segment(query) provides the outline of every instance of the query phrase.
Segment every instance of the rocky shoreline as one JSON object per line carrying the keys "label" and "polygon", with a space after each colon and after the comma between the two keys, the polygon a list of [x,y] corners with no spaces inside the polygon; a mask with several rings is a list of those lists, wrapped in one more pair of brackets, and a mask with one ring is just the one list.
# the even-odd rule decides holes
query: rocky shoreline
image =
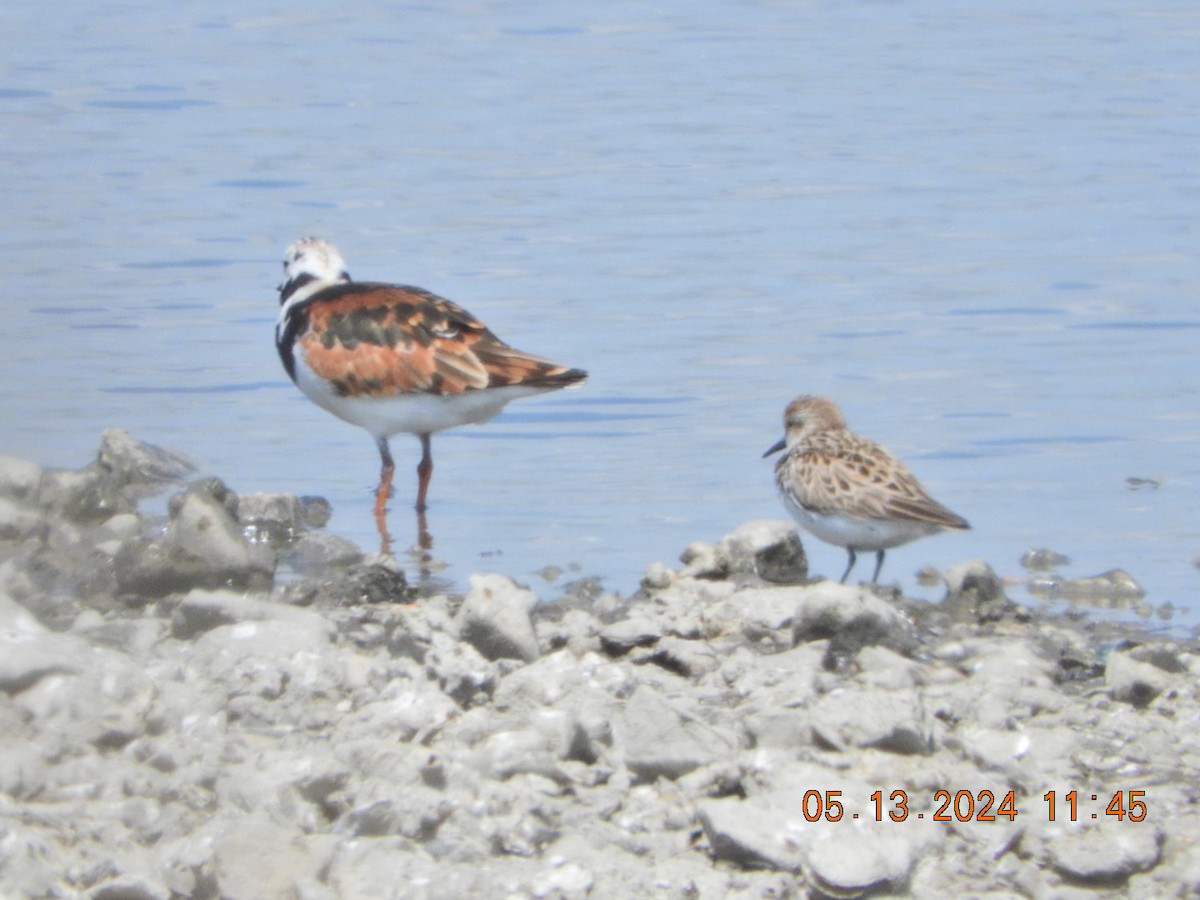
{"label": "rocky shoreline", "polygon": [[[803,548],[787,522],[749,522],[716,544],[692,544],[674,567],[652,562],[636,595],[617,598],[586,579],[564,586],[560,601],[538,604],[530,591],[499,575],[474,575],[464,597],[409,584],[398,566],[321,530],[329,510],[319,499],[236,494],[217,479],[193,480],[186,459],[108,431],[95,463],[79,471],[52,471],[9,456],[0,460],[0,898],[150,898],[748,897],[1180,897],[1200,894],[1200,755],[1191,736],[1200,717],[1200,659],[1193,645],[1012,604],[989,566],[973,561],[944,574],[947,598],[931,605],[881,590],[808,581]],[[167,487],[175,491],[165,524],[140,513],[138,501]]]}

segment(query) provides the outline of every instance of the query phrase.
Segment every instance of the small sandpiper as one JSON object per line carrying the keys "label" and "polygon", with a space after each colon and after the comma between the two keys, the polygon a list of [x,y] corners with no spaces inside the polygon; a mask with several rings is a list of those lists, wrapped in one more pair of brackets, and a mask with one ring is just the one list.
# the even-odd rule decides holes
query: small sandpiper
{"label": "small sandpiper", "polygon": [[765,452],[763,457],[787,449],[775,466],[776,483],[785,507],[801,527],[825,542],[847,549],[849,559],[841,580],[844,584],[855,564],[857,550],[875,551],[877,561],[871,583],[878,581],[886,550],[947,529],[965,530],[970,527],[966,520],[933,499],[908,469],[879,444],[851,432],[838,406],[823,397],[805,395],[792,400],[784,414],[785,437]]}

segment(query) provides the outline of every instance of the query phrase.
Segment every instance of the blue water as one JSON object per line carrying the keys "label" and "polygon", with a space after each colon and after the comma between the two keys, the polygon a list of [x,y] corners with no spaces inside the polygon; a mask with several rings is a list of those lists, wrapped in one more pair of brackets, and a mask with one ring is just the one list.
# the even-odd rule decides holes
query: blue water
{"label": "blue water", "polygon": [[[295,237],[317,233],[339,245],[355,278],[418,284],[458,300],[514,345],[591,371],[584,389],[515,404],[491,425],[437,435],[429,526],[447,579],[460,585],[473,570],[501,571],[556,596],[536,573],[549,563],[628,592],[650,561],[671,562],[689,541],[717,539],[747,519],[783,517],[762,452],[779,437],[781,410],[796,393],[823,392],[841,404],[854,428],[886,444],[975,529],[892,550],[884,574],[921,597],[913,572],[978,556],[1017,579],[1024,550],[1045,545],[1071,556],[1070,576],[1124,567],[1147,588],[1151,622],[1190,629],[1200,606],[1198,484],[1200,295],[1200,8],[1190,2],[864,2],[614,3],[271,4],[112,4],[64,0],[51,15],[26,3],[0,8],[0,202],[7,343],[0,360],[0,450],[67,467],[87,463],[109,425],[186,452],[237,490],[324,494],[336,510],[328,528],[372,549],[371,493],[379,464],[369,437],[311,406],[286,379],[271,344],[282,250]],[[399,435],[392,531],[401,546],[411,541],[416,441]],[[843,551],[807,540],[814,570],[837,575]],[[1127,477],[1156,478],[1160,487],[1131,491]]]}

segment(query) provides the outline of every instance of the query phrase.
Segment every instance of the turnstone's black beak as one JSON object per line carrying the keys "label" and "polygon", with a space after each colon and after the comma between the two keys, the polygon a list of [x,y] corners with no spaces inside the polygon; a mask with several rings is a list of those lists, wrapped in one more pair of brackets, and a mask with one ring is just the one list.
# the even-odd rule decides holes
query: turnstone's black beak
{"label": "turnstone's black beak", "polygon": [[771,446],[768,450],[764,452],[762,458],[765,458],[784,449],[786,445],[786,438],[781,438],[778,442]]}

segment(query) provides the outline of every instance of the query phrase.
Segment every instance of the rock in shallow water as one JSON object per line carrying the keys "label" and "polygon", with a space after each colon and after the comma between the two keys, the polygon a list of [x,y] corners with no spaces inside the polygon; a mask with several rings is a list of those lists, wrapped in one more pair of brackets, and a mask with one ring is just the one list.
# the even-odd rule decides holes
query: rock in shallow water
{"label": "rock in shallow water", "polygon": [[212,479],[196,483],[171,501],[169,523],[163,536],[154,539],[135,538],[123,544],[116,557],[117,586],[123,593],[146,597],[157,597],[198,587],[209,588],[228,587],[262,589],[269,587],[274,569],[274,557],[266,547],[248,544],[236,518],[237,498],[223,483]]}

